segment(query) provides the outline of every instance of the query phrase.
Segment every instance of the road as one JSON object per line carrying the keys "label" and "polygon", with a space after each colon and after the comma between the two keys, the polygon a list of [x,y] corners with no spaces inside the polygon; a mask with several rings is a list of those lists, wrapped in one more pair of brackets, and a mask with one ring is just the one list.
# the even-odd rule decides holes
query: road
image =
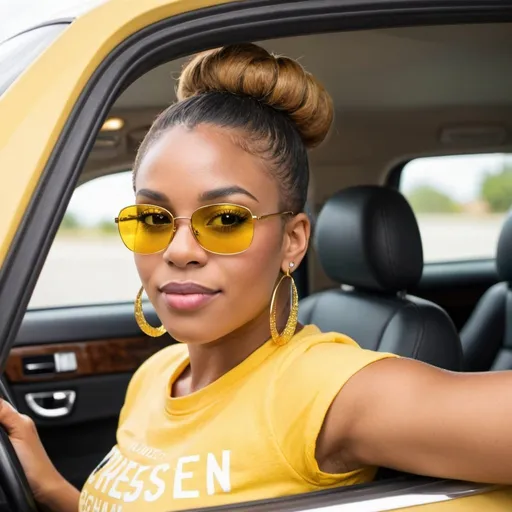
{"label": "road", "polygon": [[[39,279],[30,304],[31,308],[110,302],[133,301],[140,285],[132,255],[116,236],[99,238],[86,239],[74,238],[56,238]],[[428,216],[419,218],[426,261],[435,261],[485,257],[493,256],[503,218],[495,216],[480,217],[462,216]]]}

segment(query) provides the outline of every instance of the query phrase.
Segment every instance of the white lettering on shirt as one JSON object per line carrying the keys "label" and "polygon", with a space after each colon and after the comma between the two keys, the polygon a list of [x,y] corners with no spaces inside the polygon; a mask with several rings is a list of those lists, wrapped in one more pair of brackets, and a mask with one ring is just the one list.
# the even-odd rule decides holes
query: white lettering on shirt
{"label": "white lettering on shirt", "polygon": [[108,465],[111,464],[117,452],[117,448],[115,445],[110,451],[102,460],[91,474],[88,479],[87,481],[89,484],[93,484],[96,476],[99,471]]}
{"label": "white lettering on shirt", "polygon": [[183,469],[184,464],[195,462],[198,462],[200,459],[199,455],[191,455],[193,456],[180,457],[178,460],[174,480],[174,486],[173,497],[176,499],[191,498],[195,498],[199,497],[199,490],[183,490],[182,486],[183,480],[193,478],[194,473],[189,471],[185,472]]}
{"label": "white lettering on shirt", "polygon": [[227,450],[215,453],[209,452],[204,455],[193,455],[179,457],[172,473],[170,464],[166,463],[155,465],[144,465],[125,457],[117,448],[99,464],[94,476],[91,476],[80,496],[79,511],[84,512],[122,512],[122,503],[146,502],[154,502],[166,495],[168,499],[198,499],[201,494],[211,496],[222,492],[227,493],[232,492],[231,479],[231,451]]}
{"label": "white lettering on shirt", "polygon": [[167,472],[170,468],[170,464],[162,464],[154,467],[150,475],[149,479],[152,483],[156,485],[158,489],[155,493],[152,493],[147,490],[144,493],[144,499],[149,502],[156,501],[164,493],[166,486],[164,481],[158,477],[158,472],[161,471]]}
{"label": "white lettering on shirt", "polygon": [[92,495],[88,494],[85,490],[82,494],[80,501],[80,512],[122,512],[122,505],[113,504],[98,498],[96,498]]}
{"label": "white lettering on shirt", "polygon": [[91,512],[91,508],[94,501],[94,496],[91,495],[87,497],[85,504],[85,508],[84,512]]}
{"label": "white lettering on shirt", "polygon": [[222,455],[222,467],[220,467],[213,453],[207,453],[206,477],[207,493],[209,495],[215,495],[215,490],[214,477],[216,478],[220,486],[224,492],[231,492],[230,475],[230,450],[223,450]]}
{"label": "white lettering on shirt", "polygon": [[144,482],[138,479],[141,473],[145,471],[150,468],[147,466],[140,466],[131,481],[129,486],[135,489],[133,492],[129,493],[130,492],[125,492],[123,496],[123,501],[127,503],[136,501],[139,497],[144,487]]}
{"label": "white lettering on shirt", "polygon": [[94,486],[98,491],[103,482],[102,492],[104,492],[109,483],[117,474],[124,462],[126,461],[118,451],[99,473]]}
{"label": "white lettering on shirt", "polygon": [[161,460],[165,459],[165,452],[162,451],[137,442],[133,442],[129,448],[133,452],[154,460]]}
{"label": "white lettering on shirt", "polygon": [[123,482],[129,482],[130,478],[126,475],[131,469],[135,469],[138,465],[138,464],[130,460],[121,473],[117,477],[114,481],[108,495],[116,499],[121,499],[121,493],[117,489],[117,485]]}

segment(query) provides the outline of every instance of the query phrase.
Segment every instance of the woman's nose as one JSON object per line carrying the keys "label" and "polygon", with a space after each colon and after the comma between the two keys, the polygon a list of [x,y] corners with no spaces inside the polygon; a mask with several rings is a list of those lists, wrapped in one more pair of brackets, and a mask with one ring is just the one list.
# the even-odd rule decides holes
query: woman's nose
{"label": "woman's nose", "polygon": [[200,246],[193,234],[193,228],[188,217],[179,217],[175,219],[175,229],[174,236],[163,254],[164,259],[169,263],[181,268],[183,268],[190,264],[202,265],[206,262],[207,254],[205,250]]}

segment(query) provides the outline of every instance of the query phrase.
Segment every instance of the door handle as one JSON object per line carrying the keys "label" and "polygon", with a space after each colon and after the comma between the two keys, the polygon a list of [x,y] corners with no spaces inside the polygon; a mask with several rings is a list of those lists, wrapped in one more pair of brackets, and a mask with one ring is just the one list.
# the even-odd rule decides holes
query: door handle
{"label": "door handle", "polygon": [[76,392],[71,390],[65,390],[63,391],[56,391],[32,393],[26,393],[25,398],[26,402],[31,411],[38,416],[44,418],[59,418],[67,416],[72,412],[76,397]]}

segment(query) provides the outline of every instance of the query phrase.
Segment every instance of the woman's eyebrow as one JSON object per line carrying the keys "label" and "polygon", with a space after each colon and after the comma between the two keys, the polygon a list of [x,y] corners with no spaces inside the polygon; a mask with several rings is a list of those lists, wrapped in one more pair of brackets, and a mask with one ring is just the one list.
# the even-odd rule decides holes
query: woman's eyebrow
{"label": "woman's eyebrow", "polygon": [[214,200],[236,194],[243,194],[253,199],[257,202],[259,202],[257,198],[249,192],[243,188],[239,186],[234,185],[232,186],[222,187],[204,192],[199,195],[199,201],[203,202],[206,201]]}
{"label": "woman's eyebrow", "polygon": [[169,201],[166,195],[159,192],[148,189],[142,189],[138,191],[137,192],[136,196],[142,195],[148,198],[155,200],[164,202],[168,202]]}

